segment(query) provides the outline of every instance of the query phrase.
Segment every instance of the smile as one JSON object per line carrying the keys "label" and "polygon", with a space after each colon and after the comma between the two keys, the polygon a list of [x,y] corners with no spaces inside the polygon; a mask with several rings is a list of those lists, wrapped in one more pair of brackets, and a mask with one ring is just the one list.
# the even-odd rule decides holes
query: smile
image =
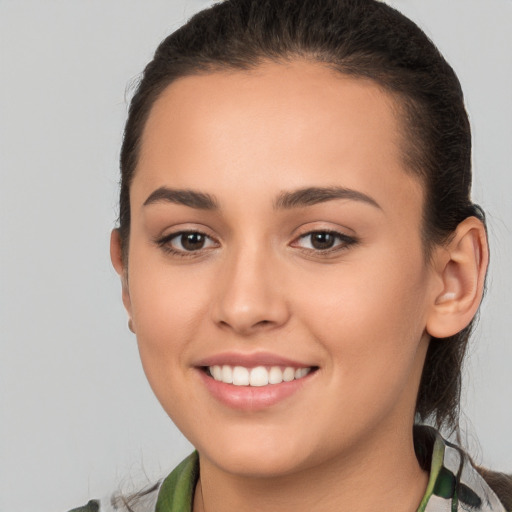
{"label": "smile", "polygon": [[219,365],[205,367],[207,371],[216,381],[237,386],[264,387],[262,386],[274,385],[301,379],[310,373],[314,369],[311,367],[296,368],[288,366],[286,367],[274,366],[269,367],[263,366],[258,366],[251,368],[241,366]]}
{"label": "smile", "polygon": [[280,355],[267,352],[246,353],[234,352],[223,352],[195,361],[194,367],[197,375],[211,396],[224,405],[232,409],[249,412],[264,411],[285,401],[300,393],[305,389],[310,389],[319,374],[320,366],[311,364],[305,360],[293,360]]}

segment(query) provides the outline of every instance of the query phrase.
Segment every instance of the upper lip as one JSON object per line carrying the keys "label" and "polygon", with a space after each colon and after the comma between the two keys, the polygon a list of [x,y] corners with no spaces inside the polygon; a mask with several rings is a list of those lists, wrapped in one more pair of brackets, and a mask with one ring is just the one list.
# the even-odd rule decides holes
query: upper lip
{"label": "upper lip", "polygon": [[206,367],[220,365],[241,366],[250,368],[260,366],[275,366],[299,368],[306,368],[314,366],[308,363],[297,361],[271,353],[263,352],[248,354],[232,352],[227,352],[210,356],[200,360],[194,365],[198,367]]}

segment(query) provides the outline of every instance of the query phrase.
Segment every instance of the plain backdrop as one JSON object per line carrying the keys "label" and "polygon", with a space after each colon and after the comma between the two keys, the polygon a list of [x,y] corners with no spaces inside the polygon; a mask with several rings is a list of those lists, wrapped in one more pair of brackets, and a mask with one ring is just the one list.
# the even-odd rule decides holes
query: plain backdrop
{"label": "plain backdrop", "polygon": [[[117,276],[111,268],[108,253],[109,234],[117,215],[118,154],[127,107],[127,88],[149,60],[159,41],[208,2],[197,0],[0,0],[1,73],[0,84],[0,273],[0,511],[63,511],[120,488],[130,490],[163,476],[192,449],[163,412],[146,383],[139,361],[135,339],[127,329]],[[474,197],[488,212],[492,259],[488,292],[466,370],[463,425],[467,444],[480,462],[512,472],[512,313],[512,170],[512,0],[389,0],[426,30],[455,68],[463,84],[474,133]]]}

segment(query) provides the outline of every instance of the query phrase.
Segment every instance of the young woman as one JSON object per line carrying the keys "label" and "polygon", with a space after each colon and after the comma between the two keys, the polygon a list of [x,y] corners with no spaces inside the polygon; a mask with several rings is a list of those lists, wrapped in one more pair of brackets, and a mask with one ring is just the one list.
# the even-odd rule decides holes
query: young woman
{"label": "young woman", "polygon": [[[372,0],[227,0],[201,12],[162,43],[146,70],[131,104],[121,155],[120,223],[111,240],[112,261],[121,278],[124,302],[149,382],[165,410],[197,450],[152,491],[124,504],[128,509],[185,512],[391,510],[396,512],[462,510],[501,512],[512,509],[510,477],[474,468],[469,456],[422,422],[457,431],[461,367],[472,323],[483,294],[488,254],[484,214],[471,200],[471,134],[459,82],[450,66],[419,28],[392,8]],[[98,501],[80,510],[99,510]]]}

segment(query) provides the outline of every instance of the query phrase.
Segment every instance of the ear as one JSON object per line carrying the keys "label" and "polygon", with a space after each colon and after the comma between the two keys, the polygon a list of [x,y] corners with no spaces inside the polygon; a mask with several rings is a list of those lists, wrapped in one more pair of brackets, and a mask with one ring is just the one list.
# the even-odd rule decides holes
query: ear
{"label": "ear", "polygon": [[440,279],[440,286],[436,293],[426,325],[427,332],[432,336],[438,338],[444,338],[454,335],[462,330],[471,322],[477,311],[483,296],[484,286],[489,257],[487,239],[485,227],[481,221],[475,217],[469,217],[459,224],[454,235],[448,244],[439,249],[435,256],[434,266]]}
{"label": "ear", "polygon": [[119,229],[113,229],[111,233],[110,242],[110,255],[112,264],[121,279],[122,291],[122,300],[129,317],[128,324],[130,331],[135,332],[133,326],[131,308],[131,303],[128,282],[128,273],[123,259],[121,239]]}

